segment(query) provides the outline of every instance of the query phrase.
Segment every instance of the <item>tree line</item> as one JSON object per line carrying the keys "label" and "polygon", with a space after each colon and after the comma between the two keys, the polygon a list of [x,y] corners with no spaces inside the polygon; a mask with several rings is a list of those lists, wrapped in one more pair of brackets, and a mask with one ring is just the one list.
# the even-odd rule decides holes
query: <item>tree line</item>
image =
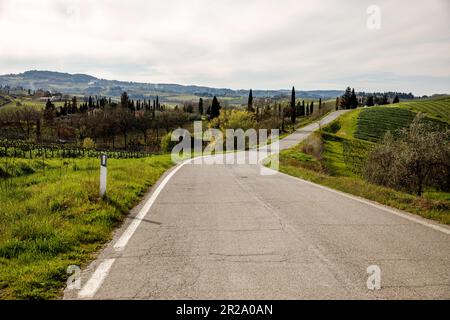
{"label": "tree line", "polygon": [[160,103],[158,97],[152,101],[130,100],[125,91],[118,103],[104,97],[100,98],[89,97],[79,104],[78,98],[74,96],[60,107],[56,107],[52,101],[48,100],[43,110],[28,106],[23,106],[0,111],[0,135],[5,138],[14,139],[22,139],[39,143],[44,142],[49,142],[69,143],[79,145],[83,144],[84,139],[89,138],[94,140],[96,145],[102,148],[156,150],[159,146],[159,138],[165,133],[188,124],[199,117],[177,110],[168,108]]}
{"label": "tree line", "polygon": [[360,106],[365,106],[372,107],[370,106],[380,105],[395,104],[400,102],[400,96],[404,97],[408,97],[411,95],[413,99],[415,97],[411,94],[400,94],[393,92],[379,93],[367,94],[363,92],[361,93],[355,93],[354,88],[347,87],[344,93],[341,97],[337,97],[335,106],[336,110],[341,109],[354,109]]}

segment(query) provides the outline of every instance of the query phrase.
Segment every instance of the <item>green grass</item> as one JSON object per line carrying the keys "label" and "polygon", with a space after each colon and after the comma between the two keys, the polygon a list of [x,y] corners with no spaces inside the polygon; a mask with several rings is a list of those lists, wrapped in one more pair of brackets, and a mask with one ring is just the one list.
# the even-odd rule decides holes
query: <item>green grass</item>
{"label": "green grass", "polygon": [[[5,110],[12,109],[16,108],[20,106],[24,106],[36,108],[38,110],[42,110],[44,109],[46,105],[46,101],[42,101],[36,98],[28,97],[19,97],[13,98],[8,96],[2,97],[11,101],[3,105],[1,103],[1,95],[0,98],[0,110]],[[55,101],[57,102],[53,102],[53,103],[56,107],[60,107],[64,105],[64,101]]]}
{"label": "green grass", "polygon": [[43,168],[43,164],[42,160],[29,160],[14,158],[9,158],[3,157],[5,158],[1,158],[0,165],[0,179],[4,179],[9,178],[22,176],[34,173],[38,171]]}
{"label": "green grass", "polygon": [[345,138],[349,138],[353,137],[357,129],[357,125],[359,116],[362,109],[355,109],[344,114],[336,120],[338,121],[340,125],[340,129],[336,132],[337,135]]}
{"label": "green grass", "polygon": [[387,130],[393,130],[402,126],[407,126],[415,116],[414,112],[395,107],[372,107],[350,111],[323,128],[323,132],[314,134],[322,140],[321,154],[313,156],[303,152],[308,149],[308,145],[313,143],[317,144],[318,139],[308,139],[297,146],[287,150],[283,150],[280,154],[280,171],[288,174],[377,202],[450,225],[450,193],[428,190],[420,197],[369,183],[362,178],[361,171],[367,156],[371,149],[376,145],[373,141],[379,141]]}
{"label": "green grass", "polygon": [[291,149],[280,152],[280,171],[287,174],[344,192],[364,198],[427,218],[435,220],[445,224],[450,224],[450,207],[449,194],[426,192],[423,197],[419,197],[380,186],[368,183],[359,176],[352,174],[341,175],[341,172],[336,172],[332,175],[319,169],[322,167],[318,160],[311,159],[309,155],[302,153],[300,147],[298,146]]}
{"label": "green grass", "polygon": [[[354,138],[376,142],[380,141],[384,136],[387,131],[391,131],[395,135],[397,130],[408,127],[415,117],[416,113],[403,108],[388,106],[384,106],[382,107],[372,107],[361,109],[357,122],[357,127],[354,133]],[[449,126],[444,122],[442,122],[433,118],[427,118],[430,124],[440,127]]]}
{"label": "green grass", "polygon": [[283,150],[280,155],[283,160],[283,163],[290,166],[295,166],[299,164],[306,168],[317,171],[320,171],[322,167],[320,161],[310,155],[304,153],[300,151],[300,147],[290,148],[292,149]]}
{"label": "green grass", "polygon": [[[124,218],[131,208],[136,205],[147,189],[156,182],[166,169],[172,166],[170,155],[160,155],[147,158],[122,160],[110,159],[108,163],[108,186],[107,197],[103,199],[98,198],[98,159],[55,159],[47,160],[45,173],[39,160],[27,160],[13,159],[14,173],[8,184],[2,184],[0,194],[0,299],[43,299],[58,298],[68,276],[66,270],[69,265],[85,265],[110,237],[113,230]],[[1,162],[7,161],[2,157]]]}
{"label": "green grass", "polygon": [[415,112],[421,112],[426,113],[428,117],[437,119],[445,122],[450,123],[450,97],[446,97],[434,98],[416,101],[412,101],[402,102],[396,105],[396,106]]}

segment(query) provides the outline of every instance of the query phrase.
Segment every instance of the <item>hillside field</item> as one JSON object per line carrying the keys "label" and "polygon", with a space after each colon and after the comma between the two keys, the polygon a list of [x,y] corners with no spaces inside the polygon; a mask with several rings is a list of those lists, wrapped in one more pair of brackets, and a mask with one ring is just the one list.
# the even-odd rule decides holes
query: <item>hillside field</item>
{"label": "hillside field", "polygon": [[[382,139],[385,133],[389,130],[393,131],[408,126],[414,118],[415,113],[406,109],[402,106],[393,105],[380,107],[360,108],[348,112],[299,145],[295,147],[280,153],[280,171],[295,176],[339,190],[359,196],[450,225],[450,193],[428,190],[420,197],[369,183],[362,178],[361,171],[367,156],[376,143]],[[443,127],[448,125],[431,116],[429,119],[430,123]],[[423,107],[416,105],[417,110]]]}
{"label": "hillside field", "polygon": [[[400,107],[386,106],[376,107],[365,108],[361,110],[358,117],[356,130],[354,133],[354,137],[360,139],[375,142],[381,141],[388,130],[395,135],[398,130],[409,126],[414,119],[417,113]],[[450,126],[446,123],[434,118],[429,117],[427,112],[427,120],[430,125],[442,128]]]}
{"label": "hillside field", "polygon": [[396,106],[415,112],[422,112],[427,114],[427,116],[449,123],[450,123],[450,97],[441,97],[415,101],[405,102],[401,102]]}

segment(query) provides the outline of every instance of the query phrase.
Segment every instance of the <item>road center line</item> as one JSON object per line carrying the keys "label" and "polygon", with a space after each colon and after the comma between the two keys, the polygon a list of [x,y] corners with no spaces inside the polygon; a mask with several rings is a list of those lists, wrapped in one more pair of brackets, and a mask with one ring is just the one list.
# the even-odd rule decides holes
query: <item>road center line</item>
{"label": "road center line", "polygon": [[[150,198],[145,204],[138,214],[132,222],[114,245],[114,249],[117,251],[121,251],[123,250],[143,219],[146,215],[152,206],[158,196],[172,177],[179,170],[186,164],[190,162],[196,163],[194,161],[199,158],[205,158],[205,156],[200,156],[194,158],[188,159],[184,161],[180,164],[168,175],[164,179],[158,186]],[[318,124],[315,122],[309,125],[310,126]]]}

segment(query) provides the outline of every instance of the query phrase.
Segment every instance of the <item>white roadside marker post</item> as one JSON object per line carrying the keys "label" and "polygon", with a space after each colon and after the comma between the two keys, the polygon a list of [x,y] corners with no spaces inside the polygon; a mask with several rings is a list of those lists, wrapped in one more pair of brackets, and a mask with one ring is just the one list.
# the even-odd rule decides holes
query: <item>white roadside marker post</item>
{"label": "white roadside marker post", "polygon": [[107,156],[106,154],[102,154],[101,156],[100,175],[100,197],[104,197],[105,193],[106,195],[107,176]]}

